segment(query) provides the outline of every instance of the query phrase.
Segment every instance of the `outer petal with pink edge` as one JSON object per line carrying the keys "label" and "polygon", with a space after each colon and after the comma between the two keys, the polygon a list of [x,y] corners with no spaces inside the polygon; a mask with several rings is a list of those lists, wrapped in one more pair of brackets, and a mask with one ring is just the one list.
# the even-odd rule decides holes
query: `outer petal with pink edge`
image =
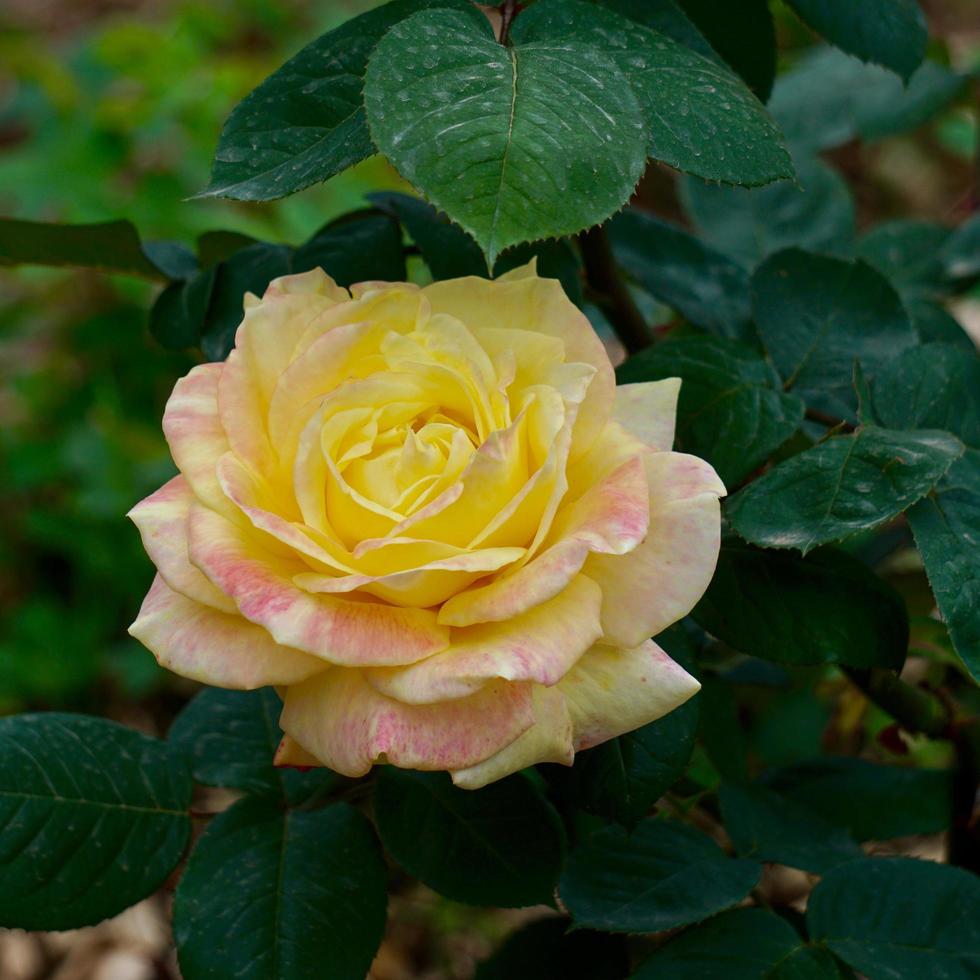
{"label": "outer petal with pink edge", "polygon": [[697,457],[675,453],[655,453],[644,458],[650,493],[650,529],[646,539],[627,555],[591,555],[583,570],[601,586],[604,596],[602,619],[605,642],[629,647],[657,634],[690,611],[705,592],[714,572],[720,547],[720,498],[726,490],[710,465]]}
{"label": "outer petal with pink edge", "polygon": [[189,511],[195,497],[184,476],[177,476],[131,509],[128,515],[139,529],[145,550],[170,588],[189,598],[227,613],[237,613],[237,608],[232,600],[215,587],[188,558],[187,523]]}
{"label": "outer petal with pink edge", "polygon": [[268,685],[289,685],[303,680],[326,668],[319,658],[276,644],[266,631],[237,615],[231,615],[196,602],[171,589],[161,576],[157,575],[129,632],[152,652],[162,666],[180,675],[215,686],[237,689],[251,689]]}
{"label": "outer petal with pink edge", "polygon": [[573,725],[575,751],[591,747],[652,722],[673,710],[697,692],[701,684],[650,640],[632,649],[626,649],[597,645],[582,657],[557,687],[565,699]]}
{"label": "outer petal with pink edge", "polygon": [[599,612],[602,596],[596,584],[580,574],[558,596],[509,621],[483,624],[453,631],[453,642],[448,650],[406,667],[376,669],[365,672],[369,682],[381,693],[407,703],[430,703],[469,696],[495,677],[515,682],[530,681],[549,686],[557,683],[601,634]]}
{"label": "outer petal with pink edge", "polygon": [[221,591],[233,598],[244,618],[265,627],[277,642],[311,653],[331,663],[352,666],[372,666],[408,664],[442,650],[449,644],[449,630],[437,624],[433,611],[397,607],[380,603],[342,599],[329,595],[312,595],[293,585],[292,577],[310,568],[297,559],[277,555],[263,547],[260,532],[240,528],[213,512],[195,503],[189,517],[189,557]]}
{"label": "outer petal with pink edge", "polygon": [[472,766],[501,750],[529,729],[534,721],[531,685],[495,681],[470,697],[432,705],[407,705],[380,695],[357,670],[334,668],[287,689],[280,724],[284,732],[308,752],[339,773],[353,777],[365,774],[376,761],[387,761],[400,767],[422,770],[458,769]]}
{"label": "outer petal with pink edge", "polygon": [[662,451],[670,450],[673,446],[678,398],[681,386],[681,378],[671,378],[663,380],[619,385],[616,390],[616,399],[613,410],[613,418],[629,432],[651,448]]}
{"label": "outer petal with pink edge", "polygon": [[547,762],[571,765],[574,757],[573,726],[564,697],[558,689],[535,686],[534,691],[535,724],[511,744],[477,765],[451,772],[454,783],[464,789],[477,789],[534,764]]}

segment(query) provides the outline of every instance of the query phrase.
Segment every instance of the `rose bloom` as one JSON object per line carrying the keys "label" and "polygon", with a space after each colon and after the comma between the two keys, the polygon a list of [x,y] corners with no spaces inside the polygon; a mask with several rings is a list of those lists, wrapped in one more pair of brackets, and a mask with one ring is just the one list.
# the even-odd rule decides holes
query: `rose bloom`
{"label": "rose bloom", "polygon": [[241,690],[274,684],[284,699],[278,765],[322,765],[358,777],[380,762],[418,770],[448,770],[457,784],[472,789],[538,762],[572,763],[574,753],[653,721],[694,695],[700,685],[649,639],[691,610],[711,579],[719,550],[721,482],[707,462],[671,451],[679,380],[615,387],[613,369],[601,342],[557,281],[537,277],[533,263],[492,281],[471,276],[426,286],[371,281],[343,290],[320,270],[277,279],[259,300],[250,294],[228,361],[197,366],[177,383],[165,409],[163,428],[180,474],[130,512],[158,572],[131,631],[169,670],[208,684]]}

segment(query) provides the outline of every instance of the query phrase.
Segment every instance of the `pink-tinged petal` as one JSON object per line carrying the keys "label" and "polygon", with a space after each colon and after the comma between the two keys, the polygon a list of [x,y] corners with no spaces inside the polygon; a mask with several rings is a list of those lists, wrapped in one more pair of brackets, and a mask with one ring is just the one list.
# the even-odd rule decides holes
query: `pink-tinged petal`
{"label": "pink-tinged petal", "polygon": [[423,608],[435,606],[480,578],[520,559],[526,553],[524,548],[495,548],[462,553],[432,561],[411,569],[377,575],[360,574],[338,575],[305,573],[293,578],[298,587],[313,593],[341,594],[356,590],[383,599],[396,605]]}
{"label": "pink-tinged petal", "polygon": [[219,379],[223,370],[223,364],[212,363],[197,366],[177,382],[165,408],[163,419],[163,430],[174,461],[190,485],[196,497],[213,509],[229,513],[231,509],[219,485],[215,470],[218,460],[230,447],[219,417],[217,396]]}
{"label": "pink-tinged petal", "polygon": [[720,546],[720,498],[726,490],[710,465],[696,457],[675,453],[656,453],[644,458],[650,489],[650,530],[645,540],[627,555],[591,555],[584,570],[599,583],[604,595],[602,619],[605,642],[629,647],[637,645],[687,614],[702,596],[714,572]]}
{"label": "pink-tinged petal", "polygon": [[184,476],[177,476],[131,509],[127,514],[139,530],[145,550],[161,575],[170,588],[191,599],[227,613],[238,613],[234,602],[215,587],[189,559],[187,539],[187,519],[194,495]]}
{"label": "pink-tinged petal", "polygon": [[686,701],[700,689],[700,683],[650,640],[631,649],[597,645],[583,655],[557,688],[565,699],[573,725],[575,751],[586,749],[647,724],[663,716]]}
{"label": "pink-tinged petal", "polygon": [[537,763],[552,763],[571,765],[574,759],[573,726],[564,698],[557,689],[535,686],[533,693],[535,723],[530,729],[509,745],[484,761],[470,767],[451,772],[452,781],[462,789],[477,789]]}
{"label": "pink-tinged petal", "polygon": [[674,439],[677,405],[681,384],[681,378],[670,378],[662,380],[621,385],[616,388],[616,398],[613,409],[613,418],[629,432],[648,446],[659,451],[666,451],[672,448]]}
{"label": "pink-tinged petal", "polygon": [[440,609],[439,622],[456,627],[472,626],[477,623],[508,620],[559,594],[581,569],[591,550],[619,554],[637,546],[647,532],[649,507],[647,484],[641,460],[635,458],[623,464],[558,513],[545,546],[531,561],[485,585],[472,588],[448,599]]}
{"label": "pink-tinged petal", "polygon": [[194,601],[172,590],[161,576],[157,575],[129,632],[153,653],[160,665],[177,674],[218,687],[248,690],[267,685],[290,685],[304,680],[325,669],[323,661],[300,651],[277,644],[266,631],[235,614],[228,614]]}
{"label": "pink-tinged petal", "polygon": [[313,755],[307,752],[293,739],[285,734],[281,739],[274,756],[273,762],[274,766],[282,768],[295,768],[303,770],[323,767],[323,763]]}
{"label": "pink-tinged petal", "polygon": [[332,663],[353,666],[404,665],[445,649],[449,641],[449,630],[437,624],[433,611],[397,607],[377,602],[347,600],[327,595],[312,595],[295,586],[292,577],[309,570],[301,561],[279,556],[266,548],[261,533],[244,529],[195,504],[188,519],[190,560],[223,592],[233,598],[244,617],[266,628],[277,642],[308,652]]}
{"label": "pink-tinged petal", "polygon": [[347,302],[350,297],[348,290],[338,286],[334,279],[324,272],[322,268],[318,267],[305,272],[292,274],[280,277],[271,281],[262,298],[267,299],[280,296],[318,296],[329,302],[336,303]]}
{"label": "pink-tinged petal", "polygon": [[244,349],[235,348],[230,352],[224,364],[218,387],[218,407],[222,425],[232,451],[260,473],[270,476],[278,470],[278,457],[271,444],[267,429],[267,404],[262,397],[258,381],[259,373],[251,369]]}
{"label": "pink-tinged petal", "polygon": [[547,686],[557,684],[580,657],[601,635],[599,616],[602,596],[597,586],[584,576],[577,576],[558,596],[513,619],[501,623],[483,624],[453,631],[452,644],[448,650],[407,667],[374,669],[366,672],[367,679],[381,693],[406,703],[425,704],[466,697],[494,678],[516,682],[531,681]]}
{"label": "pink-tinged petal", "polygon": [[460,769],[471,766],[494,754],[525,732],[534,722],[531,685],[492,682],[470,697],[433,705],[407,705],[380,695],[357,670],[334,668],[288,689],[280,722],[283,731],[308,752],[339,773],[354,777],[364,775],[376,761],[385,761],[403,768],[422,770]]}
{"label": "pink-tinged petal", "polygon": [[423,289],[434,313],[448,313],[475,330],[505,327],[541,333],[560,339],[565,347],[565,361],[589,364],[597,368],[578,416],[573,456],[585,451],[606,424],[612,409],[615,386],[614,372],[604,347],[585,316],[568,298],[557,280],[538,278],[533,262],[492,281],[477,277],[467,277],[433,283]]}

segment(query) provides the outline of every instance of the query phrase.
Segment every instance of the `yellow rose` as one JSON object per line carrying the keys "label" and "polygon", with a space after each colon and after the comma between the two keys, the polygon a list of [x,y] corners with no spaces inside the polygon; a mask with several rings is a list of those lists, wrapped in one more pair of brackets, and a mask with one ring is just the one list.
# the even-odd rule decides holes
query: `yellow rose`
{"label": "yellow rose", "polygon": [[653,721],[695,694],[699,684],[648,639],[687,613],[710,582],[719,549],[721,481],[705,461],[671,451],[678,380],[615,387],[612,365],[588,322],[553,280],[538,278],[532,264],[493,281],[473,277],[418,286],[369,281],[343,290],[319,270],[276,280],[260,300],[250,295],[228,361],[201,365],[176,384],[162,423],[180,474],[133,509],[132,517],[159,572],[130,631],[173,672],[214,685],[242,689],[275,684],[284,697],[279,764],[322,763],[347,776],[364,775],[376,761],[414,769],[449,770],[458,785],[476,788],[536,762],[571,763],[575,752]]}

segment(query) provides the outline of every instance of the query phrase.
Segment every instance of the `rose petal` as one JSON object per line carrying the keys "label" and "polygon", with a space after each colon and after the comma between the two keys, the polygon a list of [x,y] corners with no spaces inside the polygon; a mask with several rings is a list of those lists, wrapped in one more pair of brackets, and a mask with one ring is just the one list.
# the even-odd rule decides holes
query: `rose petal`
{"label": "rose petal", "polygon": [[451,772],[452,782],[464,789],[477,789],[537,763],[573,764],[574,755],[572,722],[564,698],[558,690],[535,685],[533,692],[535,724],[512,743],[482,762],[470,767]]}
{"label": "rose petal", "polygon": [[433,283],[423,289],[434,313],[447,313],[459,319],[471,329],[506,327],[537,332],[556,337],[564,343],[566,363],[577,362],[594,365],[596,372],[578,417],[573,455],[585,451],[604,426],[612,410],[615,388],[614,372],[605,349],[586,318],[568,298],[557,280],[539,278],[533,261],[492,281],[477,277],[467,277]]}
{"label": "rose petal", "polygon": [[219,379],[223,369],[223,364],[212,363],[197,366],[177,382],[165,408],[162,425],[165,436],[175,463],[188,482],[197,498],[214,509],[228,514],[232,510],[221,489],[215,471],[217,461],[230,447],[219,417],[217,396]]}
{"label": "rose petal", "polygon": [[264,629],[250,623],[237,614],[231,615],[196,602],[172,590],[161,575],[157,575],[129,632],[149,649],[163,667],[185,677],[220,687],[249,690],[268,685],[289,685],[303,680],[326,668],[321,660],[300,651],[277,644]]}
{"label": "rose petal", "polygon": [[631,649],[597,645],[583,655],[557,687],[565,699],[573,725],[576,751],[591,747],[647,724],[666,714],[687,700],[700,689],[700,684],[653,642],[649,641]]}
{"label": "rose petal", "polygon": [[556,597],[519,616],[502,623],[483,624],[453,631],[451,648],[408,667],[374,669],[366,672],[367,679],[381,693],[406,703],[419,704],[443,701],[467,696],[494,678],[516,681],[531,681],[548,686],[556,684],[601,634],[599,615],[602,597],[598,587],[584,576],[578,576]]}
{"label": "rose petal", "polygon": [[656,453],[643,458],[650,487],[650,531],[644,541],[628,554],[619,556],[591,554],[584,570],[599,583],[604,595],[602,622],[606,642],[629,647],[637,645],[687,614],[701,597],[713,576],[720,545],[720,497],[726,490],[710,465],[696,457],[675,453]]}
{"label": "rose petal", "polygon": [[494,682],[467,698],[431,705],[409,705],[384,697],[368,684],[361,672],[336,667],[288,689],[280,722],[283,731],[331,769],[351,777],[362,776],[381,758],[400,767],[423,770],[460,769],[476,764],[515,740],[534,723],[531,685]]}
{"label": "rose petal", "polygon": [[648,446],[659,451],[667,451],[673,447],[678,397],[681,385],[681,378],[671,378],[662,380],[621,385],[616,388],[616,398],[613,408],[613,418],[629,432]]}
{"label": "rose petal", "polygon": [[170,588],[191,599],[227,613],[237,613],[237,608],[232,600],[215,587],[189,559],[187,539],[187,521],[190,507],[195,497],[184,476],[177,476],[132,508],[127,515],[139,529],[146,552]]}
{"label": "rose petal", "polygon": [[244,617],[265,627],[277,642],[311,653],[332,663],[354,666],[408,664],[446,648],[450,632],[437,624],[435,614],[429,610],[404,608],[366,601],[355,601],[307,593],[293,585],[292,577],[309,570],[302,562],[276,555],[263,546],[260,534],[242,529],[205,508],[195,504],[189,516],[189,551],[191,559],[219,589],[234,599]]}

